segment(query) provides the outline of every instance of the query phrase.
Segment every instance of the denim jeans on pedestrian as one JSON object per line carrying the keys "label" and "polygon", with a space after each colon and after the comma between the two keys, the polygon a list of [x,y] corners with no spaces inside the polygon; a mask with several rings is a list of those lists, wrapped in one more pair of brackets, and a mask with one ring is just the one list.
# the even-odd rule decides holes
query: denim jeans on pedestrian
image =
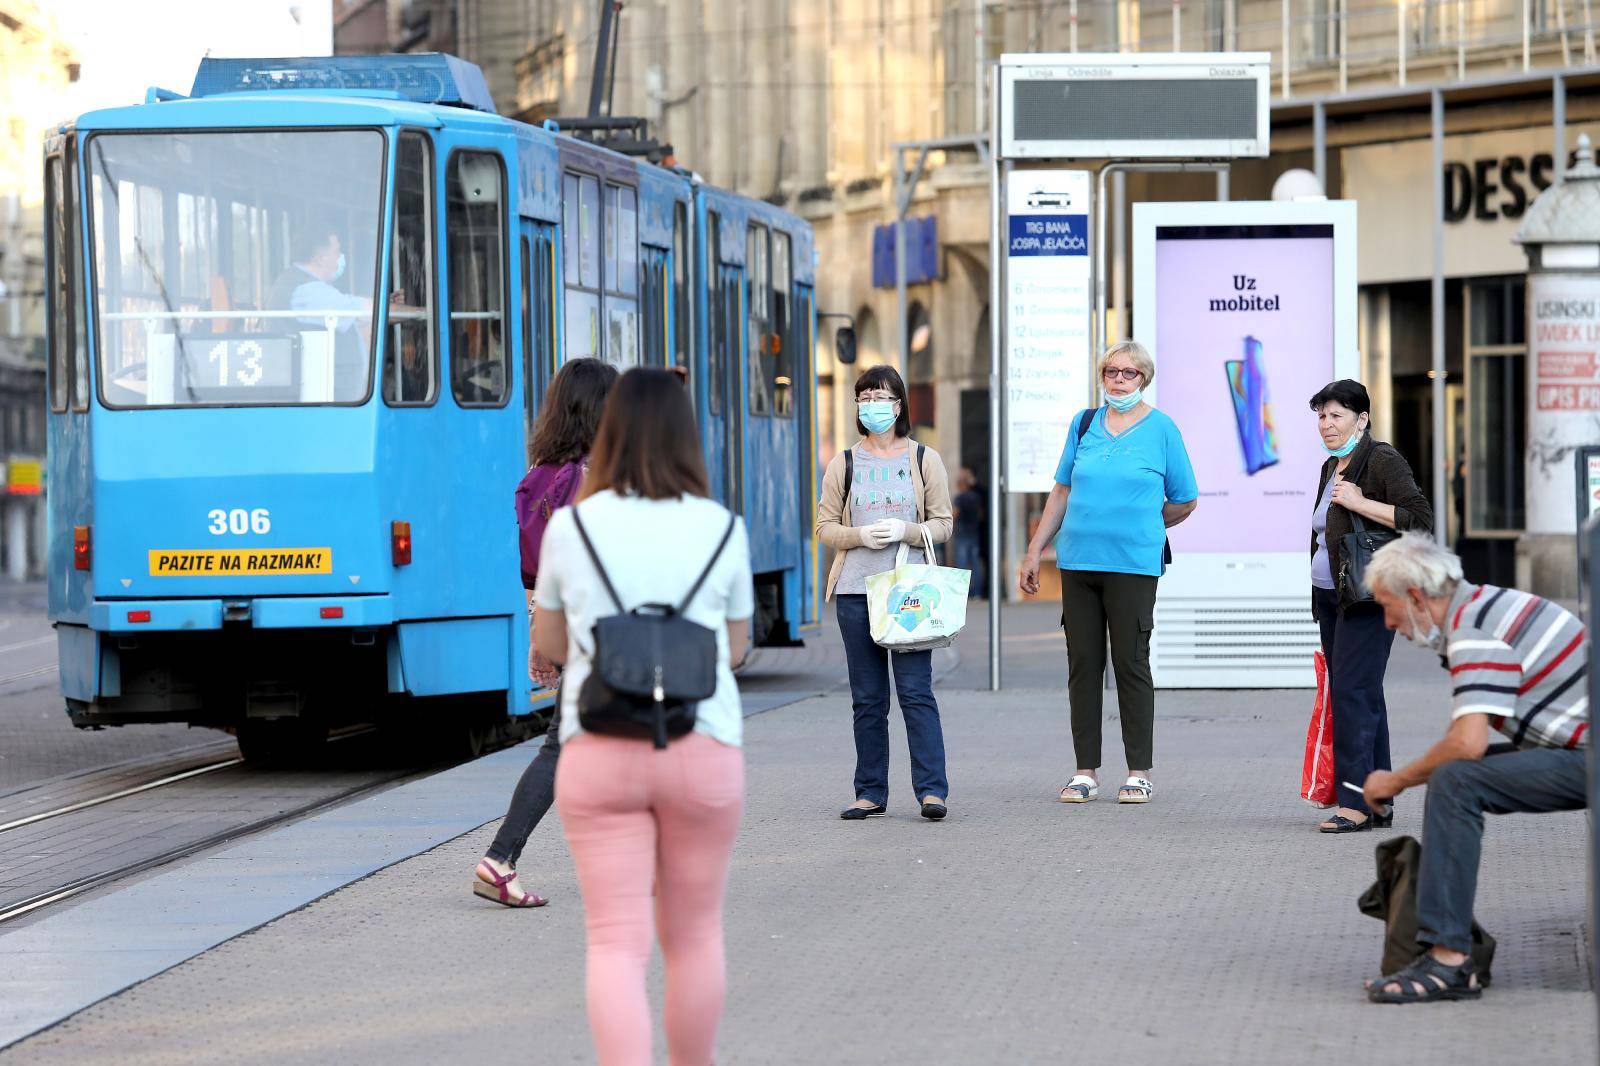
{"label": "denim jeans on pedestrian", "polygon": [[552,714],[543,745],[539,749],[517,783],[506,815],[487,853],[488,857],[507,865],[515,866],[528,838],[552,805],[555,791],[555,775],[561,748],[559,736],[560,716],[559,694],[557,705]]}
{"label": "denim jeans on pedestrian", "polygon": [[837,616],[846,654],[851,688],[857,764],[854,783],[856,798],[888,805],[890,678],[891,672],[907,733],[915,796],[919,800],[931,796],[948,799],[944,747],[938,706],[931,688],[931,651],[890,653],[872,641],[866,595],[836,595]]}
{"label": "denim jeans on pedestrian", "polygon": [[981,539],[976,537],[965,537],[957,536],[954,541],[954,567],[972,572],[972,577],[969,587],[969,595],[975,598],[986,598],[988,593]]}
{"label": "denim jeans on pedestrian", "polygon": [[1435,770],[1427,784],[1421,856],[1417,885],[1418,941],[1462,952],[1472,951],[1471,931],[1485,814],[1541,813],[1582,809],[1587,806],[1587,751],[1579,749],[1530,748],[1500,753],[1493,750],[1482,759],[1446,762]]}

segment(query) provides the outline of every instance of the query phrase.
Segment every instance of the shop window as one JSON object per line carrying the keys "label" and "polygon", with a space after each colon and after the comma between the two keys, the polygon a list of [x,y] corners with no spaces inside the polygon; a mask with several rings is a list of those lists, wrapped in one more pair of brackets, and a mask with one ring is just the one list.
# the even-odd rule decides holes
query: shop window
{"label": "shop window", "polygon": [[509,373],[506,355],[505,280],[506,243],[503,212],[505,179],[498,155],[481,152],[457,152],[451,157],[447,178],[447,229],[449,244],[449,307],[452,392],[462,406],[503,406],[508,394]]}
{"label": "shop window", "polygon": [[427,136],[416,132],[403,132],[398,140],[394,203],[394,229],[390,268],[390,297],[387,305],[388,331],[382,386],[384,400],[392,406],[427,405],[435,401],[437,376],[434,346],[434,305],[432,158]]}
{"label": "shop window", "polygon": [[1465,489],[1465,532],[1472,536],[1505,536],[1519,532],[1525,524],[1526,373],[1524,279],[1504,278],[1470,282],[1467,286],[1467,395],[1465,463],[1452,471],[1459,490]]}

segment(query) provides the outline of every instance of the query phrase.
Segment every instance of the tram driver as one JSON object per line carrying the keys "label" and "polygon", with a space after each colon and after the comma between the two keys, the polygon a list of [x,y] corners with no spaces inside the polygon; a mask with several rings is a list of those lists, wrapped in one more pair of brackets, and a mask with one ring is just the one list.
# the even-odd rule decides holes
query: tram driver
{"label": "tram driver", "polygon": [[278,276],[269,292],[268,309],[307,312],[295,322],[320,330],[325,328],[330,315],[334,317],[333,376],[333,395],[326,398],[338,402],[358,401],[366,392],[365,372],[369,361],[372,299],[343,291],[333,284],[345,275],[347,265],[337,226],[327,223],[303,227],[295,236],[291,249],[291,265]]}

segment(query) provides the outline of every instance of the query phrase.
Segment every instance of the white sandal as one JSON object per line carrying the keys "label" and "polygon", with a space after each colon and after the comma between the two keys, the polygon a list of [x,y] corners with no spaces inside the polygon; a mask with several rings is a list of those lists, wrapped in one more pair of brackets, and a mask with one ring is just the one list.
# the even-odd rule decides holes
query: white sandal
{"label": "white sandal", "polygon": [[1096,799],[1099,793],[1098,784],[1095,779],[1086,775],[1075,775],[1060,792],[1060,802],[1067,803],[1085,803]]}
{"label": "white sandal", "polygon": [[1123,786],[1119,789],[1118,802],[1125,804],[1142,804],[1147,803],[1152,799],[1154,791],[1154,784],[1147,779],[1135,776],[1129,776]]}

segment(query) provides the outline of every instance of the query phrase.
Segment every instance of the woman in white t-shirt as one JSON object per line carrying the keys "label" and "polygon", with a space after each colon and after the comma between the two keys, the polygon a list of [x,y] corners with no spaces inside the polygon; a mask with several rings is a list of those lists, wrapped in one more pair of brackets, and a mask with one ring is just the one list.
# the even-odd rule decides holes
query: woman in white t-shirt
{"label": "woman in white t-shirt", "polygon": [[742,710],[732,670],[748,649],[753,590],[746,530],[741,520],[684,615],[718,634],[717,688],[712,698],[697,705],[695,730],[658,751],[648,740],[584,732],[578,698],[591,668],[594,623],[617,610],[581,541],[572,513],[576,510],[624,606],[680,602],[727,532],[730,513],[708,497],[708,482],[690,401],[678,379],[663,369],[634,369],[621,377],[607,402],[578,504],[553,514],[544,536],[535,600],[535,636],[539,654],[565,666],[556,802],[577,867],[586,918],[588,1014],[601,1065],[650,1063],[653,1038],[645,982],[655,915],[667,973],[666,1024],[671,1061],[677,1066],[710,1064],[725,995],[722,912],[732,848],[743,805]]}

